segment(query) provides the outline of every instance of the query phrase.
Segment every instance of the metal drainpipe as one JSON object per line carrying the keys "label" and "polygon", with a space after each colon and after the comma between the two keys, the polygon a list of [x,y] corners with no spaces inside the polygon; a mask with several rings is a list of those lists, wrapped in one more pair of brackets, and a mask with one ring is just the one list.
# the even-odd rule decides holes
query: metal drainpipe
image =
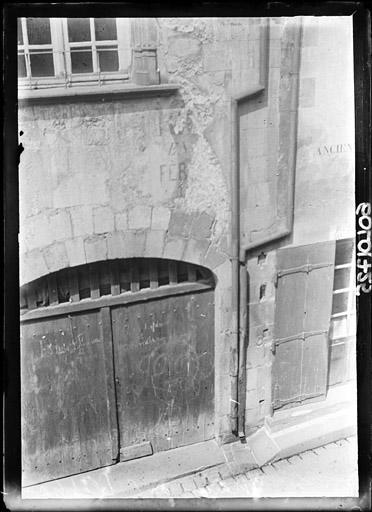
{"label": "metal drainpipe", "polygon": [[[240,172],[239,159],[240,150],[239,147],[239,103],[255,96],[264,91],[264,86],[260,85],[250,89],[231,99],[232,123],[232,227],[232,307],[233,317],[232,334],[233,338],[230,353],[231,402],[230,411],[231,431],[238,436],[239,384],[239,364],[242,364],[241,351],[241,341],[243,337],[240,333],[241,326],[240,309],[240,276],[241,272],[240,268],[241,264],[240,257],[240,201],[239,176]],[[243,270],[247,271],[243,260]],[[244,284],[242,291],[244,294]]]}
{"label": "metal drainpipe", "polygon": [[[245,410],[246,388],[246,359],[248,324],[247,306],[248,278],[246,263],[247,253],[252,250],[278,240],[290,234],[293,228],[294,214],[295,171],[296,157],[297,118],[298,96],[298,84],[291,98],[291,112],[297,113],[291,123],[289,140],[291,141],[288,160],[290,172],[288,188],[289,193],[288,202],[289,206],[284,228],[276,233],[256,242],[252,242],[240,247],[240,193],[239,189],[240,175],[239,157],[240,153],[239,146],[239,103],[254,97],[263,92],[267,86],[267,77],[268,67],[267,48],[263,48],[263,59],[264,63],[261,67],[261,80],[266,83],[248,90],[232,99],[232,121],[233,125],[232,152],[232,170],[233,174],[232,185],[232,285],[233,297],[232,301],[234,342],[231,351],[230,371],[231,379],[231,429],[234,434],[238,434],[241,440],[245,441]],[[300,58],[300,43],[302,35],[302,20],[296,33],[295,43],[296,53],[293,67],[298,73]],[[269,36],[269,18],[264,42],[268,46]],[[266,79],[262,80],[263,75]]]}

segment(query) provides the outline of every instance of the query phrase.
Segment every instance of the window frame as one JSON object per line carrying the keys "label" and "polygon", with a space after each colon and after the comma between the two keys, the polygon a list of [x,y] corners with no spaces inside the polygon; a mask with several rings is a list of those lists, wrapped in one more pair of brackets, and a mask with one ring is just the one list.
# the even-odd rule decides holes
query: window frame
{"label": "window frame", "polygon": [[353,247],[350,261],[346,263],[335,265],[334,272],[341,269],[350,268],[350,273],[348,281],[348,286],[345,288],[333,288],[333,297],[341,293],[348,293],[346,310],[334,313],[332,312],[330,320],[331,321],[337,318],[341,318],[345,317],[346,323],[346,330],[345,334],[329,337],[333,345],[338,340],[350,337],[356,335],[356,327],[355,322],[356,318],[355,303],[355,244],[353,240]]}
{"label": "window frame", "polygon": [[[43,45],[30,45],[28,40],[27,25],[27,18],[20,17],[23,41],[23,45],[17,45],[17,55],[24,55],[26,66],[27,77],[18,77],[18,85],[20,89],[33,89],[77,85],[111,83],[123,81],[129,82],[132,55],[130,25],[130,18],[116,18],[117,39],[96,42],[95,35],[94,18],[89,18],[91,37],[90,41],[74,43],[68,41],[67,18],[50,18],[51,43]],[[30,53],[32,49],[43,50],[51,50],[53,56],[54,76],[33,77],[30,60]],[[92,51],[93,72],[83,73],[72,73],[71,64],[71,47],[90,47]],[[98,56],[97,49],[115,45],[118,53],[119,71],[100,72],[98,66]]]}
{"label": "window frame", "polygon": [[[330,320],[329,347],[330,353],[329,370],[328,380],[329,378],[328,389],[338,385],[342,385],[355,378],[355,367],[350,362],[354,360],[355,352],[356,326],[356,311],[355,294],[356,290],[355,281],[356,277],[355,262],[355,256],[356,248],[355,239],[341,239],[336,241],[336,251],[338,243],[349,241],[352,245],[352,250],[350,258],[346,263],[335,264],[334,271],[335,276],[337,270],[350,269],[350,274],[348,280],[347,287],[341,288],[333,288],[333,297],[342,293],[347,293],[347,300],[346,309],[342,311],[334,313],[332,309]],[[345,365],[345,372],[342,378],[334,380],[333,376],[336,369],[336,362],[339,358],[333,359],[333,351],[338,350],[344,345],[344,356],[341,357]],[[339,319],[343,322],[342,326],[338,328],[338,332],[334,332],[334,321]]]}

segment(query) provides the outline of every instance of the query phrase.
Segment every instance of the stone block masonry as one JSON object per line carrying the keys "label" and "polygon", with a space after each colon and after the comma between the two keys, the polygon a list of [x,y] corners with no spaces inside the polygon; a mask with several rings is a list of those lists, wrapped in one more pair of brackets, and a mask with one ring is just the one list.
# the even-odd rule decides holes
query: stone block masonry
{"label": "stone block masonry", "polygon": [[[228,372],[228,352],[231,339],[232,300],[231,277],[231,98],[244,88],[255,87],[262,76],[262,30],[267,21],[247,18],[215,19],[193,18],[164,18],[158,20],[158,61],[162,78],[180,88],[168,97],[105,97],[104,101],[79,98],[71,104],[54,99],[54,103],[20,105],[19,128],[23,133],[24,150],[19,168],[21,213],[21,285],[58,270],[101,260],[139,257],[176,259],[208,267],[216,276],[215,304],[216,386],[216,436],[229,436],[230,382]],[[282,243],[302,244],[326,239],[335,233],[354,233],[352,206],[353,184],[352,153],[323,154],[319,148],[350,144],[352,125],[352,97],[347,95],[345,77],[353,67],[351,47],[343,53],[342,24],[322,29],[320,21],[305,24],[300,73],[293,69],[294,26],[281,19],[270,20],[270,30],[267,92],[242,106],[240,119],[241,231],[243,243],[266,238],[284,216],[288,199],[287,174],[290,145],[289,137],[297,106],[291,104],[294,86],[300,85],[295,194],[295,222],[293,239]],[[271,384],[270,371],[275,305],[275,248],[271,247],[258,262],[258,254],[249,258],[249,342],[247,364],[247,428],[258,428],[269,409]],[[346,98],[342,112],[334,98],[334,80],[339,84],[339,97]]]}

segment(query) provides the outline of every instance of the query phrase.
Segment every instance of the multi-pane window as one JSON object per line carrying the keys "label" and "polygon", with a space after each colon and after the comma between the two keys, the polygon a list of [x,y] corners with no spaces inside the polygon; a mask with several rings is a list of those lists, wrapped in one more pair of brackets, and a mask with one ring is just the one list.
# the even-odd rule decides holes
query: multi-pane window
{"label": "multi-pane window", "polygon": [[18,71],[19,77],[27,77],[31,76],[31,69],[33,77],[50,77],[55,76],[55,68],[53,58],[53,51],[50,18],[23,18],[18,20]]}
{"label": "multi-pane window", "polygon": [[73,74],[99,72],[115,72],[120,71],[117,22],[115,18],[102,18],[98,19],[90,18],[70,18],[64,23],[65,33],[65,38],[68,42],[67,52],[70,56],[67,60],[68,72]]}
{"label": "multi-pane window", "polygon": [[330,364],[329,385],[339,384],[348,380],[354,377],[355,365],[355,346],[356,324],[355,291],[355,273],[354,269],[355,265],[355,245],[352,239],[337,240],[336,247],[335,268],[334,273],[333,296],[332,310],[330,330]]}
{"label": "multi-pane window", "polygon": [[66,83],[128,79],[128,70],[131,63],[130,32],[129,20],[124,18],[18,18],[18,73],[20,85],[41,87]]}

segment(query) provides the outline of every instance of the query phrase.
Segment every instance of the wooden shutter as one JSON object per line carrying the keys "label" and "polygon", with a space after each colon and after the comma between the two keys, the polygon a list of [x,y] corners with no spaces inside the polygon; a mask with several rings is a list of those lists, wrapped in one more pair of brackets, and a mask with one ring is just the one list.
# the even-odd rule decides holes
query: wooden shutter
{"label": "wooden shutter", "polygon": [[132,64],[133,68],[132,78],[137,85],[155,85],[160,83],[160,78],[158,70],[157,56],[158,38],[158,31],[155,19],[147,18],[138,18],[132,20],[131,27],[132,36],[133,58]]}
{"label": "wooden shutter", "polygon": [[295,404],[306,399],[326,394],[328,365],[328,335],[331,311],[335,252],[335,241],[282,249],[277,252],[278,263],[276,305],[273,350],[275,355],[273,365],[273,408],[276,409],[288,404]]}

